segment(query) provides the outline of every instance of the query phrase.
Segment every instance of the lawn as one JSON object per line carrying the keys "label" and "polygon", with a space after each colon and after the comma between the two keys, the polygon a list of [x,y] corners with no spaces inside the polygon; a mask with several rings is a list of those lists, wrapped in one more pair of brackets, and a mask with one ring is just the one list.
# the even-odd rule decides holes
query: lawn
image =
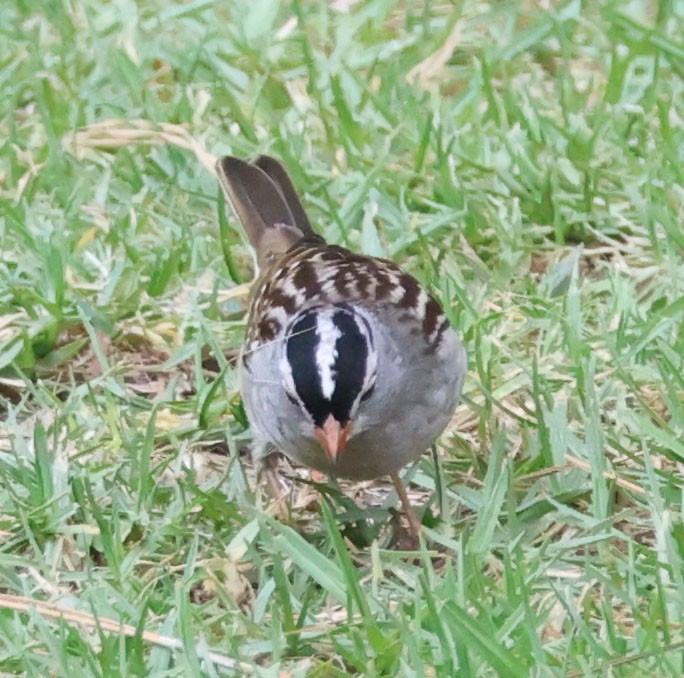
{"label": "lawn", "polygon": [[[304,1],[3,1],[0,13],[0,674],[35,676],[592,676],[681,676],[684,672],[684,228],[684,4],[676,0]],[[292,526],[279,521],[249,459],[250,434],[238,393],[235,360],[242,339],[252,260],[244,235],[221,197],[212,166],[217,155],[275,155],[287,165],[315,226],[329,241],[397,261],[429,287],[463,337],[470,359],[463,400],[436,449],[404,472],[412,495],[424,513],[421,548],[405,552],[396,541],[396,497],[389,481],[315,486],[300,469],[281,465],[291,484]]]}

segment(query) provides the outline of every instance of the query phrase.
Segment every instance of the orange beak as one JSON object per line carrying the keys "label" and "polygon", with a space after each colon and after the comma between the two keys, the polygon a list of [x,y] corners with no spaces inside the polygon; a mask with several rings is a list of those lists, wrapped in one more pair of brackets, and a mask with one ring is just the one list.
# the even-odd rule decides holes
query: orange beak
{"label": "orange beak", "polygon": [[330,414],[322,426],[315,429],[315,438],[320,445],[328,459],[335,465],[338,455],[342,452],[349,439],[351,431],[351,421],[343,426]]}

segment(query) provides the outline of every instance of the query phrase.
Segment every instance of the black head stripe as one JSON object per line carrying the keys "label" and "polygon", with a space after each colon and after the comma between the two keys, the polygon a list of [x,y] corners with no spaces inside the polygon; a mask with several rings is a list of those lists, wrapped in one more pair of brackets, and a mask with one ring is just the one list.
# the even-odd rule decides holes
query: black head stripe
{"label": "black head stripe", "polygon": [[[339,307],[331,315],[331,310],[314,310],[304,314],[292,324],[287,341],[286,356],[289,363],[297,396],[312,418],[316,426],[321,426],[331,413],[342,425],[349,420],[352,408],[364,385],[369,349],[367,335],[362,332],[359,325],[362,319],[355,317],[352,311]],[[317,360],[321,340],[319,322],[324,325],[319,316],[326,314],[327,328],[332,323],[339,334],[334,345],[334,357],[327,379],[332,378],[334,386],[331,395],[329,389],[326,397],[320,365]]]}
{"label": "black head stripe", "polygon": [[321,425],[325,418],[319,421],[314,412],[322,410],[324,401],[316,363],[316,348],[318,344],[316,313],[312,312],[302,316],[292,325],[286,345],[286,356],[291,368],[293,381],[299,398],[305,406],[314,417],[316,425]]}

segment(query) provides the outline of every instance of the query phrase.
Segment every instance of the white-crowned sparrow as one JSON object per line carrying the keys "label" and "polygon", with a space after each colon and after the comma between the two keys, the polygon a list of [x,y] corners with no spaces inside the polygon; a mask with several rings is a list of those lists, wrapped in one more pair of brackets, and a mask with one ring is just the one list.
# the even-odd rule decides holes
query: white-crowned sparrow
{"label": "white-crowned sparrow", "polygon": [[257,455],[265,456],[276,448],[297,462],[330,475],[355,479],[370,479],[389,473],[396,486],[414,532],[419,528],[396,472],[422,454],[446,426],[459,397],[467,367],[465,350],[437,302],[413,278],[390,261],[357,254],[345,248],[328,244],[313,230],[284,167],[271,157],[261,156],[253,163],[229,156],[216,163],[219,179],[256,252],[260,275],[252,289],[246,335],[240,362],[241,393],[257,446]]}

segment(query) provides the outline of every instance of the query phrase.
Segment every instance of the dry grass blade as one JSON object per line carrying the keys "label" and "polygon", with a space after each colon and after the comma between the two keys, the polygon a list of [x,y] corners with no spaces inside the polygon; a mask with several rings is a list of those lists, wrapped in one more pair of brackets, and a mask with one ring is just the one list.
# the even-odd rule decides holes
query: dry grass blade
{"label": "dry grass blade", "polygon": [[217,158],[207,151],[198,140],[192,136],[185,126],[171,123],[156,123],[146,120],[132,120],[110,119],[101,122],[92,124],[80,129],[71,135],[64,137],[62,146],[67,150],[71,150],[80,156],[86,149],[97,148],[116,148],[126,146],[142,144],[169,144],[192,152],[206,169],[213,173]]}
{"label": "dry grass blade", "polygon": [[[37,601],[30,598],[5,594],[0,594],[0,608],[26,612],[32,609],[44,618],[60,619],[75,626],[82,626],[87,628],[100,629],[130,637],[136,636],[139,632],[134,626],[101,616],[97,617],[81,611],[66,609],[41,601]],[[143,640],[152,644],[172,650],[183,650],[183,644],[179,639],[148,631],[142,631],[141,636]],[[230,669],[238,669],[245,673],[250,673],[254,670],[250,665],[214,652],[209,652],[206,657],[215,664]]]}
{"label": "dry grass blade", "polygon": [[434,80],[438,78],[442,73],[447,63],[462,40],[463,29],[465,24],[464,20],[460,18],[455,24],[441,47],[410,70],[406,76],[407,82],[412,84],[416,84],[423,89],[428,89]]}
{"label": "dry grass blade", "polygon": [[[614,471],[605,471],[602,476],[606,479],[615,481],[617,485],[627,490],[634,492],[643,496],[646,495],[646,491],[640,486],[633,482],[620,478]],[[586,472],[591,472],[591,467],[589,463],[570,454],[566,454],[565,458],[568,464]]]}
{"label": "dry grass blade", "polygon": [[578,678],[592,674],[599,675],[610,669],[614,669],[623,666],[645,659],[652,657],[660,657],[665,652],[673,652],[681,650],[684,646],[684,640],[655,651],[641,653],[623,657],[618,657],[604,663],[600,666],[581,671],[572,671],[567,674],[567,678]]}

